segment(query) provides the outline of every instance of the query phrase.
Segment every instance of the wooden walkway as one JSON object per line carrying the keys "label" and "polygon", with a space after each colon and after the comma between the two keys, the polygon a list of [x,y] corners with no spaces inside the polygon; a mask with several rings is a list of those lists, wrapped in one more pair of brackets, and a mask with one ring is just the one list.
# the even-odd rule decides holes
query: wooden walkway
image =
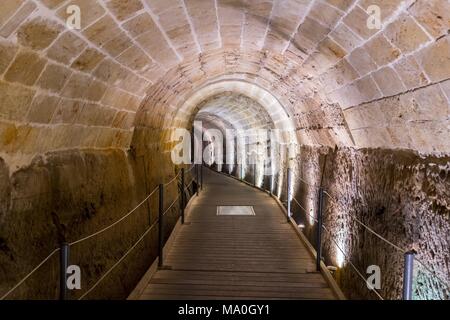
{"label": "wooden walkway", "polygon": [[[204,188],[199,197],[193,200],[189,208],[187,220],[190,224],[182,226],[163,262],[172,269],[156,271],[139,299],[154,299],[337,299],[321,274],[316,272],[313,258],[284,216],[278,204],[268,195],[229,177],[204,169]],[[255,216],[217,216],[217,206],[237,205],[254,206]]]}

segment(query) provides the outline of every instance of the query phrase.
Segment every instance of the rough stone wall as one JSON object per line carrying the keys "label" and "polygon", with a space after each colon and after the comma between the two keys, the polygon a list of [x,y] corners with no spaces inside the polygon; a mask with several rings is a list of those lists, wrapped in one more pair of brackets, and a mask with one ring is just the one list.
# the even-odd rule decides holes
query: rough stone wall
{"label": "rough stone wall", "polygon": [[[435,273],[448,284],[450,280],[450,192],[450,157],[421,156],[412,151],[375,149],[364,149],[358,150],[347,148],[333,150],[324,148],[320,149],[304,147],[298,159],[300,167],[299,175],[306,181],[298,184],[295,196],[310,214],[316,217],[317,211],[317,193],[325,154],[328,154],[326,171],[324,177],[324,187],[336,201],[325,195],[324,225],[330,229],[331,233],[324,232],[324,256],[328,265],[338,266],[341,256],[337,244],[364,276],[369,265],[377,265],[381,266],[382,282],[381,294],[386,299],[396,299],[401,297],[403,255],[367,231],[355,221],[355,217],[393,243],[406,250],[414,249],[418,252],[417,257],[421,260]],[[450,291],[432,276],[421,264],[416,262],[415,299],[449,299]],[[344,259],[343,266],[336,274],[337,280],[349,298],[377,298],[365,285]],[[304,211],[293,204],[298,221],[305,224],[305,232],[314,244],[315,238],[316,224],[305,218]],[[337,243],[332,242],[330,235],[335,239]]]}
{"label": "rough stone wall", "polygon": [[[1,208],[0,217],[0,293],[4,293],[15,284],[63,241],[72,242],[101,229],[122,217],[144,199],[147,194],[168,176],[173,176],[174,170],[170,164],[159,159],[137,158],[120,150],[98,151],[78,151],[74,150],[47,154],[35,158],[29,166],[13,172],[2,159],[0,168],[2,183],[0,191]],[[158,211],[158,192],[148,202],[137,210],[123,222],[103,234],[71,247],[70,263],[81,266],[82,276],[82,289],[71,294],[72,299],[79,297],[131,247],[149,225],[157,219]],[[113,298],[122,299],[127,296],[156,257],[157,253],[157,227],[144,240],[88,297],[92,299],[99,298]],[[34,275],[13,293],[9,298],[53,299],[58,297],[58,255],[55,255]],[[166,237],[168,236],[178,216],[178,203],[167,215]],[[166,207],[172,202],[179,186],[175,183],[166,189]],[[153,161],[158,161],[158,167],[168,164],[163,170],[156,170]],[[171,175],[162,174],[171,171]]]}

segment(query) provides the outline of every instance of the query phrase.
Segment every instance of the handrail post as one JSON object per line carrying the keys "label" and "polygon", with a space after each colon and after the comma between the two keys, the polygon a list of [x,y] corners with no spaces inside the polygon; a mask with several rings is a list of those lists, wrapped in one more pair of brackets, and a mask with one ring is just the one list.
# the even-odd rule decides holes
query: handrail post
{"label": "handrail post", "polygon": [[181,170],[181,223],[184,224],[185,220],[185,170],[183,167]]}
{"label": "handrail post", "polygon": [[324,191],[322,187],[319,188],[318,207],[318,215],[317,220],[318,220],[316,236],[316,271],[320,271],[321,260],[322,256],[322,239],[323,217],[323,209]]}
{"label": "handrail post", "polygon": [[204,163],[200,164],[200,190],[203,190],[203,164]]}
{"label": "handrail post", "polygon": [[200,184],[199,175],[199,164],[194,165],[196,166],[196,177],[197,189],[196,191],[198,197],[199,195]]}
{"label": "handrail post", "polygon": [[65,242],[63,242],[60,246],[60,300],[68,300],[67,281],[67,272],[69,261],[69,244]]}
{"label": "handrail post", "polygon": [[291,189],[292,181],[291,168],[287,168],[287,220],[288,224],[290,222],[291,212]]}
{"label": "handrail post", "polygon": [[414,263],[414,259],[416,252],[417,251],[411,250],[404,254],[404,264],[403,285],[403,300],[413,300],[413,281]]}
{"label": "handrail post", "polygon": [[272,195],[273,195],[273,169],[272,165],[273,165],[272,161],[270,161],[270,173],[269,178],[270,176],[269,181],[269,194]]}
{"label": "handrail post", "polygon": [[159,218],[158,225],[159,229],[158,236],[158,255],[159,257],[158,266],[161,267],[163,266],[163,234],[164,230],[163,225],[163,221],[164,201],[164,185],[160,183],[159,188]]}
{"label": "handrail post", "polygon": [[255,162],[253,165],[253,185],[256,186],[256,173],[257,165]]}

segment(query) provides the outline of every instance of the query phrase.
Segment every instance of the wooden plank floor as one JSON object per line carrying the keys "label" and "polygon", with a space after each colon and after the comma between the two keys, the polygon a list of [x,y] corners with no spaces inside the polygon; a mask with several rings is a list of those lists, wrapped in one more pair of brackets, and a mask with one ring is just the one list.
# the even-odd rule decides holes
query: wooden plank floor
{"label": "wooden plank floor", "polygon": [[[290,225],[286,222],[281,210],[277,204],[269,195],[241,183],[229,177],[204,169],[204,188],[199,197],[194,200],[190,207],[187,220],[191,224],[183,225],[175,240],[172,248],[165,258],[165,265],[170,266],[171,270],[157,270],[142,294],[141,299],[335,299],[335,296],[320,273],[316,272],[313,259]],[[254,207],[256,216],[217,216],[218,205],[246,205]]]}

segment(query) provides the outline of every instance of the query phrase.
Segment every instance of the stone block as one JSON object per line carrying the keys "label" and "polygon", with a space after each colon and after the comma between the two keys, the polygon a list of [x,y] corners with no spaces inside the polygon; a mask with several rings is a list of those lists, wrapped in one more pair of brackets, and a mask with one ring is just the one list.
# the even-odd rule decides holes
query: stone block
{"label": "stone block", "polygon": [[87,28],[82,32],[87,38],[98,46],[101,47],[111,40],[115,38],[121,31],[118,26],[115,22],[109,15],[105,15]]}
{"label": "stone block", "polygon": [[7,21],[19,8],[24,2],[24,0],[3,0],[2,3],[2,8],[0,11],[0,27],[7,22]]}
{"label": "stone block", "polygon": [[4,119],[22,121],[28,110],[34,95],[35,91],[28,88],[5,82],[0,80],[0,117]]}
{"label": "stone block", "polygon": [[111,108],[103,106],[99,104],[88,103],[84,107],[76,120],[76,123],[89,126],[103,126],[107,127],[111,126],[113,120],[116,113],[116,109]]}
{"label": "stone block", "polygon": [[87,90],[85,98],[88,100],[93,101],[100,101],[104,95],[107,89],[107,86],[101,82],[96,80],[92,80]]}
{"label": "stone block", "polygon": [[133,41],[124,33],[126,32],[120,32],[120,33],[116,35],[113,39],[107,42],[103,47],[103,49],[107,51],[112,57],[117,57],[127,49],[133,45]]}
{"label": "stone block", "polygon": [[73,59],[79,55],[84,49],[87,45],[84,40],[83,40],[73,33],[74,32],[67,31],[60,36],[53,45],[49,48],[47,52],[47,56],[51,59],[55,60],[64,64],[69,65]]}
{"label": "stone block", "polygon": [[386,38],[404,53],[410,53],[431,40],[428,36],[416,22],[409,15],[404,14],[399,17],[392,23],[386,28],[385,33]]}
{"label": "stone block", "polygon": [[90,72],[95,69],[98,64],[104,59],[105,55],[97,50],[93,48],[87,47],[81,54],[77,59],[73,62],[71,67],[80,71],[86,72]]}
{"label": "stone block", "polygon": [[152,62],[148,56],[143,52],[143,50],[136,46],[132,46],[129,48],[119,56],[117,60],[124,65],[130,68],[131,69],[138,71],[142,71],[147,65],[152,64]]}
{"label": "stone block", "polygon": [[58,65],[49,63],[40,77],[37,83],[41,88],[49,90],[55,92],[60,92],[66,83],[72,72],[71,70],[65,67]]}
{"label": "stone block", "polygon": [[415,55],[416,59],[432,82],[436,82],[450,78],[450,37],[448,36],[434,43],[430,46],[422,50]]}
{"label": "stone block", "polygon": [[154,23],[150,15],[146,12],[145,12],[129,20],[123,24],[123,27],[130,33],[132,37],[136,37],[143,33],[147,32],[148,30],[154,26]]}
{"label": "stone block", "polygon": [[330,33],[330,37],[335,41],[348,52],[352,51],[362,43],[362,39],[355,35],[345,24],[341,23]]}
{"label": "stone block", "polygon": [[140,0],[110,0],[107,4],[108,9],[112,12],[119,21],[123,21],[132,16],[137,12],[144,8]]}
{"label": "stone block", "polygon": [[383,67],[372,74],[373,77],[381,91],[384,96],[390,96],[398,94],[405,91],[406,89],[401,80],[397,74],[395,70],[390,67]]}
{"label": "stone block", "polygon": [[85,103],[77,100],[61,99],[51,121],[52,124],[59,124],[63,123],[68,124],[73,124],[76,120],[81,112],[83,108]]}
{"label": "stone block", "polygon": [[136,114],[134,112],[118,111],[113,121],[112,126],[116,128],[126,129],[130,129],[133,127]]}
{"label": "stone block", "polygon": [[367,24],[368,16],[367,12],[360,7],[356,6],[344,17],[343,22],[359,36],[366,40],[376,33],[379,30],[367,28]]}
{"label": "stone block", "polygon": [[14,44],[6,41],[0,41],[0,75],[4,73],[14,58],[16,54],[18,49],[17,45]]}
{"label": "stone block", "polygon": [[365,48],[372,58],[375,63],[380,67],[388,64],[392,62],[398,58],[401,54],[400,50],[391,45],[388,41],[383,34],[379,34],[366,43]]}
{"label": "stone block", "polygon": [[17,37],[19,44],[29,47],[35,50],[42,50],[47,48],[57,37],[62,30],[62,27],[56,23],[42,18],[38,17],[32,20],[22,24],[17,33]]}
{"label": "stone block", "polygon": [[14,82],[18,82],[30,86],[34,84],[40,75],[46,64],[46,60],[40,57],[35,52],[26,50],[22,50],[16,55],[15,59],[12,64],[7,71],[4,77],[6,81]]}
{"label": "stone block", "polygon": [[59,97],[46,95],[44,94],[39,94],[34,98],[27,116],[27,121],[37,123],[41,123],[46,124],[50,122],[57,107],[60,99]]}
{"label": "stone block", "polygon": [[426,76],[418,64],[416,60],[413,56],[408,56],[398,61],[394,66],[395,69],[408,90],[428,84],[429,82]]}
{"label": "stone block", "polygon": [[428,0],[424,1],[415,1],[414,3],[408,10],[414,17],[433,37],[437,38],[448,33],[448,30],[450,30],[450,2],[447,0]]}
{"label": "stone block", "polygon": [[365,47],[360,47],[356,49],[347,57],[349,62],[354,68],[358,73],[361,77],[377,69],[377,65],[376,64],[368,52]]}
{"label": "stone block", "polygon": [[73,73],[68,82],[64,88],[61,94],[63,97],[83,99],[88,91],[92,78],[84,74],[78,73]]}
{"label": "stone block", "polygon": [[[0,36],[7,38],[12,35],[27,18],[33,13],[36,8],[36,4],[34,2],[28,1],[8,20],[8,21],[0,30]],[[2,4],[3,6],[3,1]]]}
{"label": "stone block", "polygon": [[374,100],[382,97],[382,95],[378,89],[376,84],[371,75],[369,75],[365,77],[360,79],[355,82],[355,85],[363,99],[364,100],[360,102],[366,102]]}

